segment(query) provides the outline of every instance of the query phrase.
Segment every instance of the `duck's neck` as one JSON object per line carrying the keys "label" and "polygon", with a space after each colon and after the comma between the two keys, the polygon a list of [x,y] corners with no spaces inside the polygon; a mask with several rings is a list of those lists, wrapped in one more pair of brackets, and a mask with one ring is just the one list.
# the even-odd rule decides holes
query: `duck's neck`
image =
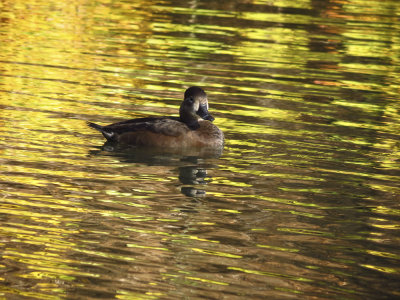
{"label": "duck's neck", "polygon": [[183,112],[181,109],[180,114],[180,121],[186,124],[191,130],[195,130],[199,128],[200,126],[199,122],[198,121],[198,116],[192,113]]}

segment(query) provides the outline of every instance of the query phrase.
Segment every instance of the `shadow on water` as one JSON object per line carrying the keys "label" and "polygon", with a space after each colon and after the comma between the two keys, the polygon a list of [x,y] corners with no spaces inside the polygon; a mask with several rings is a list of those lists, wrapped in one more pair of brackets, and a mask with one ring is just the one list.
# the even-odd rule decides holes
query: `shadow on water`
{"label": "shadow on water", "polygon": [[223,152],[223,147],[219,148],[210,148],[206,147],[198,148],[170,148],[164,149],[145,147],[138,147],[118,144],[116,143],[106,142],[97,149],[89,152],[89,156],[111,156],[117,158],[121,163],[138,164],[144,164],[148,166],[171,167],[176,167],[179,180],[181,184],[181,193],[190,197],[204,197],[207,191],[201,186],[208,185],[208,169],[216,167],[214,160],[220,158]]}

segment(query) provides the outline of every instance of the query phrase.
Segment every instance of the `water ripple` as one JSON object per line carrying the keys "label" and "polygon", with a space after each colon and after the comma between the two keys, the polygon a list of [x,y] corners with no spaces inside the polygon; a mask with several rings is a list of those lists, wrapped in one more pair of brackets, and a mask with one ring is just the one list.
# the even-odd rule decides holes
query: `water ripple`
{"label": "water ripple", "polygon": [[[335,298],[358,299],[371,298],[390,299],[398,297],[399,263],[400,254],[396,243],[399,229],[399,166],[398,43],[398,6],[396,1],[246,1],[217,2],[141,1],[136,2],[50,3],[28,1],[23,4],[3,3],[0,15],[0,184],[2,188],[0,199],[1,293],[6,297],[48,299],[71,298],[132,298],[139,299],[176,298],[243,299]],[[204,86],[216,123],[226,135],[224,152],[190,151],[153,151],[105,144],[101,136],[86,126],[86,120],[106,124],[124,119],[157,115],[176,115],[185,89],[192,85]]]}

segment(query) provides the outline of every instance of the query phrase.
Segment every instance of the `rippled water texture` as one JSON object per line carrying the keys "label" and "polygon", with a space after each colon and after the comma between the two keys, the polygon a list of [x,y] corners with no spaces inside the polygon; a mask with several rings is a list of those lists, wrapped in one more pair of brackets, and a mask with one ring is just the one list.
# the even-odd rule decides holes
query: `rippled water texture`
{"label": "rippled water texture", "polygon": [[[324,299],[392,299],[400,297],[400,234],[400,134],[400,1],[355,0],[127,1],[69,1],[17,0],[0,2],[0,297],[7,299]],[[227,138],[222,155],[197,152],[170,153],[104,145],[104,137],[85,125],[87,121],[107,124],[125,119],[158,115],[176,115],[185,89],[193,84],[204,87],[210,99],[210,111]]]}

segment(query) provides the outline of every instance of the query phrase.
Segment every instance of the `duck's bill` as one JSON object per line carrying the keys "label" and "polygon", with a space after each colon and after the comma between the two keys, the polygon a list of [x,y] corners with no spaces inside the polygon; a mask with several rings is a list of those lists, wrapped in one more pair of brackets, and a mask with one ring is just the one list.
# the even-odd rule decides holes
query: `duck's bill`
{"label": "duck's bill", "polygon": [[202,119],[211,121],[212,122],[215,118],[211,115],[209,113],[207,107],[207,105],[200,105],[199,110],[196,112]]}

